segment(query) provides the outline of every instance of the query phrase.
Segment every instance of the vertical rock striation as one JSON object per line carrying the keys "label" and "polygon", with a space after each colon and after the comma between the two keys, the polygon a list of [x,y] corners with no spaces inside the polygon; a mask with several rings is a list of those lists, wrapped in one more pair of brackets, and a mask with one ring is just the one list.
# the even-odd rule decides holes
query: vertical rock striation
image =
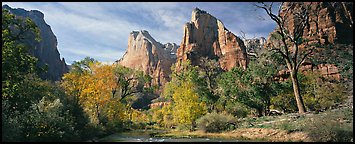
{"label": "vertical rock striation", "polygon": [[141,31],[134,31],[130,33],[128,41],[128,47],[126,52],[122,58],[116,62],[127,67],[142,71],[146,74],[148,74],[153,78],[152,83],[160,86],[164,84],[170,80],[169,76],[171,73],[171,65],[175,62],[176,58],[175,54],[178,47],[175,43],[168,43],[164,45],[156,41],[147,31],[143,30]]}
{"label": "vertical rock striation", "polygon": [[224,26],[222,22],[206,12],[197,8],[195,8],[192,13],[191,21],[184,25],[184,33],[182,41],[180,47],[177,52],[177,69],[183,61],[190,60],[192,65],[199,65],[200,61],[200,58],[205,57],[212,59],[217,59],[220,64],[221,68],[225,70],[229,70],[236,66],[240,66],[246,69],[248,61],[246,50],[242,40],[227,29]]}

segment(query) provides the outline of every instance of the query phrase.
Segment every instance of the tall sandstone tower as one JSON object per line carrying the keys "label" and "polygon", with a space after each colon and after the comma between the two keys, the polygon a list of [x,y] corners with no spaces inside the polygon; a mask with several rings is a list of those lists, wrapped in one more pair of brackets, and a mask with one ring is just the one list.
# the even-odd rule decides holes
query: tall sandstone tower
{"label": "tall sandstone tower", "polygon": [[180,69],[179,68],[183,61],[190,60],[192,65],[200,65],[200,58],[205,57],[212,59],[216,59],[219,63],[222,69],[229,70],[236,66],[240,66],[246,69],[248,62],[247,54],[246,49],[242,40],[227,29],[224,26],[222,22],[206,12],[197,8],[192,11],[192,16],[191,21],[184,25],[184,33],[182,41],[180,47],[177,51],[177,61],[176,68]]}
{"label": "tall sandstone tower", "polygon": [[168,43],[164,45],[158,42],[150,35],[148,31],[143,30],[141,31],[134,31],[130,33],[128,40],[128,45],[127,50],[123,57],[117,61],[118,64],[137,70],[143,71],[144,73],[149,75],[153,78],[151,84],[160,86],[163,85],[170,80],[169,76],[171,73],[171,67],[174,62],[175,64],[176,56],[175,54],[178,47],[175,43]]}

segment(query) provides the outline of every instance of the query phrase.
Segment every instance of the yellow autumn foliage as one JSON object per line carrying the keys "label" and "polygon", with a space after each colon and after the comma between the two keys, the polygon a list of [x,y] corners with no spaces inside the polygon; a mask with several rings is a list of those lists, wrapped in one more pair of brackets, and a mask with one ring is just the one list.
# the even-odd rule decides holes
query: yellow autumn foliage
{"label": "yellow autumn foliage", "polygon": [[199,102],[199,96],[196,91],[195,93],[194,87],[195,87],[193,83],[189,81],[186,82],[181,84],[181,86],[176,89],[173,94],[174,108],[173,112],[174,122],[178,124],[181,124],[192,125],[195,120],[204,115],[207,111],[207,109],[205,103],[201,102]]}

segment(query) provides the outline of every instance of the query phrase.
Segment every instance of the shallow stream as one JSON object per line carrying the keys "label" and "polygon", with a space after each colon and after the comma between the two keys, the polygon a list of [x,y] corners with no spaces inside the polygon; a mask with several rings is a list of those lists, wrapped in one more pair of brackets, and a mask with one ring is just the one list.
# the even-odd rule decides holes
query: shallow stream
{"label": "shallow stream", "polygon": [[230,139],[214,138],[195,138],[191,137],[181,138],[159,137],[155,137],[152,135],[159,133],[163,133],[166,131],[160,130],[136,130],[132,131],[113,134],[109,136],[103,138],[98,141],[105,142],[234,142],[243,141],[241,140]]}

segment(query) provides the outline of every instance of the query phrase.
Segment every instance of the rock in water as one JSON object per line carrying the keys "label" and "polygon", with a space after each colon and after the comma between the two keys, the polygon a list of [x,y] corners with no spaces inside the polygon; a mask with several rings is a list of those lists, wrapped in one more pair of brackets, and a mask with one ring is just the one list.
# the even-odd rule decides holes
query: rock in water
{"label": "rock in water", "polygon": [[225,70],[229,70],[236,66],[240,66],[246,69],[248,61],[247,56],[246,49],[242,40],[227,29],[224,26],[222,22],[206,12],[197,8],[195,8],[192,13],[191,21],[184,25],[184,33],[182,41],[180,47],[177,52],[177,69],[181,65],[182,61],[190,60],[192,65],[200,65],[200,58],[205,57],[212,59],[217,59],[220,64],[221,68]]}
{"label": "rock in water", "polygon": [[47,72],[40,75],[41,78],[50,80],[55,81],[60,80],[64,73],[68,72],[68,67],[65,62],[64,57],[61,61],[60,56],[57,47],[57,40],[49,25],[44,21],[44,14],[38,10],[34,10],[28,11],[21,8],[14,9],[8,6],[9,5],[5,5],[1,8],[9,10],[10,13],[14,14],[19,17],[30,18],[38,27],[40,31],[41,41],[39,42],[35,41],[33,37],[25,42],[34,48],[29,51],[34,56],[39,59],[39,66],[42,67],[48,64]]}

